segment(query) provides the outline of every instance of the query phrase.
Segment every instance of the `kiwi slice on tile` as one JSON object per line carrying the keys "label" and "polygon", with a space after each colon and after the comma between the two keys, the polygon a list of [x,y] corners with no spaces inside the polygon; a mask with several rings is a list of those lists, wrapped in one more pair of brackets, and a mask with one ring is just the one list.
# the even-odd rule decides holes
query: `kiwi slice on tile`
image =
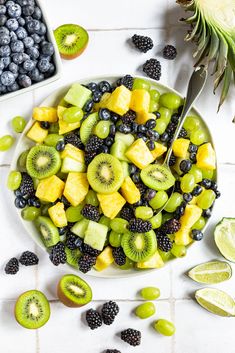
{"label": "kiwi slice on tile", "polygon": [[36,146],[32,147],[27,156],[26,165],[27,171],[30,176],[39,179],[47,178],[55,174],[59,171],[61,164],[60,154],[58,152],[54,147],[41,145]]}
{"label": "kiwi slice on tile", "polygon": [[49,217],[41,216],[39,216],[36,221],[36,224],[40,231],[42,239],[46,247],[50,247],[55,245],[56,244],[60,241],[60,237],[59,234],[58,229],[53,223]]}
{"label": "kiwi slice on tile", "polygon": [[78,25],[74,24],[66,24],[59,26],[54,32],[54,34],[59,51],[62,58],[67,59],[73,59],[79,56],[85,49],[87,45],[89,40],[89,36],[87,31],[82,27]]}
{"label": "kiwi slice on tile", "polygon": [[144,184],[150,188],[151,188],[158,191],[162,190],[166,190],[173,186],[175,182],[175,179],[171,172],[168,168],[161,165],[155,164],[151,164],[146,167],[146,168],[142,169],[140,176]]}
{"label": "kiwi slice on tile", "polygon": [[80,137],[83,144],[86,144],[89,138],[92,133],[92,131],[94,127],[97,123],[99,119],[98,114],[97,112],[90,114],[82,123],[80,129]]}
{"label": "kiwi slice on tile", "polygon": [[57,288],[57,294],[60,301],[65,305],[69,307],[80,307],[85,305],[91,301],[92,299],[92,290],[88,283],[84,281],[84,280],[77,276],[72,274],[67,274],[62,277],[59,282]]}
{"label": "kiwi slice on tile", "polygon": [[50,305],[45,295],[41,292],[37,290],[30,290],[20,295],[16,302],[15,307],[15,317],[18,323],[22,326],[29,329],[37,329],[43,326],[49,320],[50,316]]}
{"label": "kiwi slice on tile", "polygon": [[70,250],[70,249],[66,247],[65,250],[66,255],[67,259],[67,263],[77,269],[78,269],[78,261],[81,256],[81,251],[80,253],[79,249]]}
{"label": "kiwi slice on tile", "polygon": [[123,171],[121,163],[118,159],[113,156],[109,154],[101,153],[94,158],[89,165],[87,171],[87,176],[89,183],[93,190],[101,194],[109,194],[114,192],[118,190],[121,186],[123,182]]}

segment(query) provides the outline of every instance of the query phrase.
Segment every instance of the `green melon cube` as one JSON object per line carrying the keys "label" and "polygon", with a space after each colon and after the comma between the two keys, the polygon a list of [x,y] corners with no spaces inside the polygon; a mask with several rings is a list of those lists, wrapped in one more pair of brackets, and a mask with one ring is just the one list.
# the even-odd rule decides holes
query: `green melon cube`
{"label": "green melon cube", "polygon": [[71,104],[80,108],[84,108],[83,107],[89,98],[90,99],[92,95],[92,93],[90,90],[78,83],[74,83],[76,84],[73,84],[65,96],[64,99],[67,103]]}
{"label": "green melon cube", "polygon": [[87,229],[85,233],[84,243],[85,243],[95,249],[98,250],[102,251],[106,240],[108,231],[108,227],[102,224],[97,223],[93,221],[89,221],[89,223]]}
{"label": "green melon cube", "polygon": [[83,220],[79,221],[76,223],[74,225],[71,229],[71,232],[80,237],[80,238],[84,238],[85,237],[85,233],[87,229],[89,221],[86,219],[81,219]]}

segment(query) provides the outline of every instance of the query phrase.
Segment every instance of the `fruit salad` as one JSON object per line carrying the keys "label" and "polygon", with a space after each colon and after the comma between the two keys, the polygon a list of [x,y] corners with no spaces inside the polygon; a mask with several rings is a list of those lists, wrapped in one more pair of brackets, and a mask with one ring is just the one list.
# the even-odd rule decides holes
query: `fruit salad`
{"label": "fruit salad", "polygon": [[[216,173],[216,160],[215,153],[206,128],[202,120],[195,114],[188,116],[178,138],[173,142],[173,136],[179,122],[183,101],[181,97],[170,91],[162,93],[156,88],[161,87],[146,80],[126,75],[112,84],[106,81],[92,82],[85,85],[74,83],[56,107],[47,106],[35,107],[32,114],[33,120],[31,127],[25,132],[27,138],[33,142],[32,147],[21,154],[18,159],[17,166],[18,170],[11,171],[8,180],[8,187],[15,192],[15,206],[21,209],[22,218],[26,221],[33,222],[38,230],[38,234],[48,251],[51,262],[55,265],[67,263],[85,273],[93,268],[97,271],[102,271],[113,265],[121,270],[161,268],[169,259],[186,256],[187,248],[190,244],[203,238],[202,231],[211,213],[214,202],[220,195],[215,181]],[[172,173],[163,168],[162,164],[167,151],[172,144],[172,152],[169,162]]]}

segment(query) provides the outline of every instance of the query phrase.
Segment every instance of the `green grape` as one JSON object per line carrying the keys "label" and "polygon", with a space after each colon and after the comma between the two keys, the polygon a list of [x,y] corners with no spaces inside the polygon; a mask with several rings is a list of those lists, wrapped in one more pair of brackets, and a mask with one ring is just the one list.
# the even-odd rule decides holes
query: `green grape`
{"label": "green grape", "polygon": [[94,206],[98,206],[99,204],[99,202],[95,191],[91,190],[89,190],[86,196],[85,200],[87,204],[90,204]]}
{"label": "green grape", "polygon": [[156,128],[155,126],[154,130],[157,131],[160,135],[163,134],[166,129],[167,125],[167,123],[162,119],[160,118],[156,120]]}
{"label": "green grape", "polygon": [[159,228],[161,226],[162,222],[162,214],[161,212],[155,215],[150,219],[149,220],[152,225],[152,228],[155,229]]}
{"label": "green grape", "polygon": [[24,208],[21,213],[22,218],[27,221],[33,221],[38,217],[40,216],[41,212],[42,211],[38,208],[31,206]]}
{"label": "green grape", "polygon": [[62,140],[63,140],[63,136],[62,135],[54,134],[48,134],[45,139],[44,141],[44,145],[45,144],[48,146],[56,147],[57,143]]}
{"label": "green grape", "polygon": [[99,224],[102,224],[106,226],[110,229],[110,222],[111,220],[107,217],[103,215],[100,219],[99,222]]}
{"label": "green grape", "polygon": [[158,102],[160,97],[160,95],[159,91],[155,89],[151,89],[149,93],[150,93],[150,96],[151,100],[156,101],[154,102]]}
{"label": "green grape", "polygon": [[184,124],[183,125],[184,128],[188,131],[192,131],[198,129],[200,125],[200,121],[198,117],[194,116],[188,116],[186,119]]}
{"label": "green grape", "polygon": [[161,334],[165,336],[172,336],[175,332],[175,327],[173,323],[167,320],[163,319],[158,319],[154,324],[154,329],[160,333]]}
{"label": "green grape", "polygon": [[66,212],[66,217],[68,222],[75,222],[79,221],[83,219],[83,217],[81,213],[81,211],[83,207],[83,205],[79,205],[77,206],[71,206],[66,209],[65,214]]}
{"label": "green grape", "polygon": [[124,265],[118,266],[119,269],[124,270],[128,270],[133,268],[134,266],[134,262],[128,258],[126,258],[126,263]]}
{"label": "green grape", "polygon": [[178,109],[182,103],[182,99],[176,94],[174,93],[165,93],[160,96],[160,105],[161,105],[167,108],[174,110]]}
{"label": "green grape", "polygon": [[135,214],[136,218],[140,218],[144,220],[148,220],[148,219],[153,217],[153,211],[151,207],[144,206],[140,206],[135,209]]}
{"label": "green grape", "polygon": [[163,261],[166,262],[171,258],[171,253],[169,250],[168,252],[164,252],[159,249],[158,251]]}
{"label": "green grape", "polygon": [[202,171],[197,167],[195,166],[197,165],[192,165],[191,170],[190,168],[189,174],[192,174],[194,176],[195,182],[196,183],[197,183],[201,182],[203,178],[202,175]]}
{"label": "green grape", "polygon": [[24,129],[26,125],[26,121],[23,117],[19,116],[17,116],[13,118],[11,122],[11,126],[12,126],[14,132],[19,133],[21,133]]}
{"label": "green grape", "polygon": [[197,198],[197,204],[200,208],[205,209],[206,209],[210,208],[215,200],[216,196],[215,192],[212,190],[204,190]]}
{"label": "green grape", "polygon": [[151,87],[150,83],[147,81],[143,79],[137,78],[135,78],[133,84],[133,88],[132,88],[133,90],[138,89],[143,89],[149,91]]}
{"label": "green grape", "polygon": [[141,297],[145,299],[146,300],[155,300],[159,298],[160,296],[160,289],[156,287],[146,287],[140,290],[142,291],[140,293]]}
{"label": "green grape", "polygon": [[57,123],[50,123],[50,125],[49,130],[48,130],[50,134],[58,134],[59,130],[59,124]]}
{"label": "green grape", "polygon": [[206,222],[205,218],[201,217],[200,217],[197,222],[193,224],[192,229],[196,229],[200,230],[203,229],[206,223]]}
{"label": "green grape", "polygon": [[178,258],[180,257],[184,257],[186,254],[187,250],[185,246],[183,245],[178,245],[174,243],[171,250],[172,255]]}
{"label": "green grape", "polygon": [[172,218],[172,214],[168,213],[163,213],[162,216],[162,224],[163,224],[168,220]]}
{"label": "green grape", "polygon": [[17,163],[17,168],[20,170],[18,171],[25,172],[26,170],[26,164],[27,156],[29,152],[29,150],[25,150],[27,151],[23,151],[18,158]]}
{"label": "green grape", "polygon": [[174,192],[171,196],[166,205],[164,209],[167,212],[171,213],[175,211],[178,206],[180,206],[181,202],[182,202],[183,198],[181,194],[177,192]]}
{"label": "green grape", "polygon": [[193,175],[188,173],[189,174],[186,174],[182,177],[180,185],[181,189],[184,193],[188,193],[192,191],[194,189],[195,185],[195,179]]}
{"label": "green grape", "polygon": [[140,305],[136,307],[135,311],[135,315],[141,319],[145,319],[150,317],[155,314],[156,310],[155,305],[151,302],[145,302],[147,303],[140,304]]}
{"label": "green grape", "polygon": [[116,233],[116,232],[112,230],[110,233],[109,238],[109,242],[111,246],[116,247],[120,247],[121,245],[122,234],[118,233]]}
{"label": "green grape", "polygon": [[44,216],[48,216],[48,210],[51,206],[51,204],[45,204],[41,206],[41,215]]}
{"label": "green grape", "polygon": [[104,139],[109,136],[111,122],[109,121],[108,121],[103,120],[99,121],[97,125],[96,125],[94,130],[95,136],[96,134],[99,138]]}
{"label": "green grape", "polygon": [[159,106],[158,102],[154,101],[155,100],[150,100],[149,112],[152,113],[158,111]]}
{"label": "green grape", "polygon": [[15,140],[11,135],[5,135],[0,138],[0,151],[5,151],[9,150],[12,146]]}
{"label": "green grape", "polygon": [[75,107],[70,107],[64,110],[63,115],[63,120],[68,123],[76,123],[80,121],[83,117],[83,110],[81,108],[77,107],[73,106]]}
{"label": "green grape", "polygon": [[207,136],[206,136],[205,132],[199,129],[197,130],[193,130],[190,135],[190,139],[193,144],[200,145],[207,141]]}
{"label": "green grape", "polygon": [[128,221],[125,220],[121,218],[115,218],[110,221],[110,226],[112,230],[118,233],[121,233],[122,234],[126,232],[127,231]]}
{"label": "green grape", "polygon": [[202,170],[204,169],[201,170],[202,174],[202,177],[208,179],[213,179],[214,173],[214,171],[212,170],[204,170],[206,169]]}
{"label": "green grape", "polygon": [[171,119],[171,114],[172,114],[171,110],[168,109],[164,107],[162,107],[158,110],[161,115],[160,118],[161,119],[168,125]]}
{"label": "green grape", "polygon": [[11,171],[8,176],[7,183],[8,190],[9,189],[13,191],[18,189],[21,183],[22,177],[20,172],[16,171]]}
{"label": "green grape", "polygon": [[168,196],[166,192],[164,191],[158,191],[154,197],[154,198],[149,201],[149,205],[154,209],[156,209],[160,208],[167,202],[168,198]]}

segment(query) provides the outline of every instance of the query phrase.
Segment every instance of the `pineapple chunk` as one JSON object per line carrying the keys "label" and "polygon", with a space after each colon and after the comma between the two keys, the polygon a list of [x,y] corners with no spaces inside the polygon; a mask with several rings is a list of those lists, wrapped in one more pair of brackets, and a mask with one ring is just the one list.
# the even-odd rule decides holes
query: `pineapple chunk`
{"label": "pineapple chunk", "polygon": [[48,130],[44,129],[41,127],[39,122],[35,122],[32,126],[28,132],[26,136],[32,140],[38,143],[40,143],[44,141],[48,134]]}
{"label": "pineapple chunk", "polygon": [[76,147],[71,144],[66,144],[65,148],[61,154],[61,159],[64,159],[66,157],[72,158],[78,162],[85,164],[84,151],[83,151]]}
{"label": "pineapple chunk", "polygon": [[56,205],[53,206],[48,209],[48,212],[51,219],[56,227],[63,227],[67,226],[67,221],[66,214],[64,208],[64,204],[61,202],[57,202]]}
{"label": "pineapple chunk", "polygon": [[139,124],[145,124],[148,120],[152,119],[156,120],[156,115],[152,113],[150,113],[146,111],[140,111],[139,113],[138,111],[136,122]]}
{"label": "pineapple chunk", "polygon": [[216,159],[215,152],[210,142],[205,144],[201,145],[198,149],[196,157],[197,161],[196,165],[199,169],[200,168],[208,170],[215,170],[216,168]]}
{"label": "pineapple chunk", "polygon": [[189,146],[190,142],[190,140],[182,138],[178,138],[180,139],[176,139],[173,143],[172,149],[174,154],[176,157],[180,157],[185,159],[187,156]]}
{"label": "pineapple chunk", "polygon": [[114,90],[108,100],[107,99],[106,108],[122,116],[123,115],[129,110],[131,99],[131,91],[125,87],[126,86],[121,85]]}
{"label": "pineapple chunk", "polygon": [[150,100],[150,95],[148,91],[144,89],[136,89],[132,91],[130,106],[130,109],[138,113],[145,111],[143,112],[149,112]]}
{"label": "pineapple chunk", "polygon": [[124,181],[121,187],[121,193],[128,203],[133,204],[139,201],[141,197],[139,189],[136,186],[132,180],[128,175],[124,180]]}
{"label": "pineapple chunk", "polygon": [[182,245],[186,246],[190,244],[193,241],[191,237],[190,236],[190,228],[182,227],[181,227],[179,231],[175,233],[175,244],[178,245]]}
{"label": "pineapple chunk", "polygon": [[186,228],[190,228],[194,225],[193,224],[197,222],[197,221],[200,217],[202,213],[202,209],[195,205],[187,205],[185,209],[185,213],[184,214],[180,219],[181,227]]}
{"label": "pineapple chunk", "polygon": [[141,138],[137,140],[130,146],[125,154],[127,158],[139,168],[142,169],[146,167],[155,160],[154,159],[154,158],[143,139]]}
{"label": "pineapple chunk", "polygon": [[55,175],[52,176],[44,179],[40,181],[37,187],[36,194],[37,197],[41,200],[47,202],[54,202],[59,198],[62,196],[64,188],[64,182]]}
{"label": "pineapple chunk", "polygon": [[37,120],[38,121],[46,121],[52,123],[57,122],[58,118],[57,113],[57,109],[53,107],[36,107],[33,109],[33,113],[32,115],[33,119]]}
{"label": "pineapple chunk", "polygon": [[57,112],[59,119],[59,134],[61,135],[74,130],[80,127],[80,121],[75,123],[68,123],[63,120],[63,113],[67,108],[62,106],[58,106],[57,111]]}
{"label": "pineapple chunk", "polygon": [[67,199],[72,205],[72,206],[76,206],[80,204],[85,198],[88,192],[89,188],[89,184],[87,178],[86,173],[74,172],[70,172],[68,175],[65,185],[64,191],[64,195]]}
{"label": "pineapple chunk", "polygon": [[100,254],[97,258],[96,261],[96,263],[94,267],[97,271],[102,271],[104,270],[114,262],[114,259],[112,253],[112,248],[109,246],[107,246]]}
{"label": "pineapple chunk", "polygon": [[105,108],[109,98],[110,98],[111,94],[112,93],[106,92],[102,95],[100,102],[99,102],[95,104],[94,105],[94,110],[97,111],[101,108]]}
{"label": "pineapple chunk", "polygon": [[154,150],[151,151],[152,157],[153,155],[154,160],[160,157],[167,151],[167,147],[162,144],[161,144],[157,142],[155,142],[155,146]]}
{"label": "pineapple chunk", "polygon": [[147,260],[143,262],[138,262],[136,266],[138,267],[136,268],[143,269],[160,268],[164,266],[164,263],[158,251],[156,250],[154,254]]}
{"label": "pineapple chunk", "polygon": [[115,192],[111,194],[97,194],[97,197],[100,203],[100,206],[104,215],[111,219],[115,218],[118,213],[119,213],[126,202],[126,200],[117,192]]}
{"label": "pineapple chunk", "polygon": [[63,118],[63,114],[64,112],[67,108],[65,106],[59,105],[57,108],[57,113],[59,120],[62,120]]}

